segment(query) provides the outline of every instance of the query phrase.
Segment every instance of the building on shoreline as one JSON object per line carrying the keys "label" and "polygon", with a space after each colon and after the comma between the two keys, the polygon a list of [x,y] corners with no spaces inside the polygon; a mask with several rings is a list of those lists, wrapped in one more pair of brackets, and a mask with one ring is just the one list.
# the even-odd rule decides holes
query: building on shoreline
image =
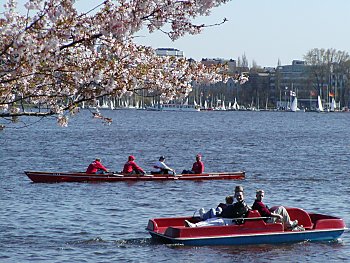
{"label": "building on shoreline", "polygon": [[171,56],[180,57],[184,57],[184,52],[174,48],[158,48],[154,51],[156,51],[157,56]]}
{"label": "building on shoreline", "polygon": [[298,107],[307,110],[315,110],[317,107],[316,102],[319,95],[328,109],[332,103],[334,99],[337,103],[337,109],[349,108],[350,100],[350,89],[348,80],[344,72],[339,70],[340,65],[334,63],[328,68],[324,64],[321,73],[317,72],[319,66],[307,65],[305,61],[301,60],[293,60],[290,65],[279,65],[275,68],[271,67],[262,68],[258,67],[248,68],[237,67],[235,60],[213,59],[202,59],[203,63],[207,64],[220,63],[229,63],[229,72],[234,73],[248,72],[249,76],[249,81],[242,85],[228,81],[227,83],[217,83],[210,85],[198,85],[193,92],[196,94],[204,94],[204,99],[209,101],[211,104],[216,105],[218,100],[228,103],[237,100],[240,105],[244,105],[248,108],[267,109],[274,109],[287,110],[294,96],[298,98]]}

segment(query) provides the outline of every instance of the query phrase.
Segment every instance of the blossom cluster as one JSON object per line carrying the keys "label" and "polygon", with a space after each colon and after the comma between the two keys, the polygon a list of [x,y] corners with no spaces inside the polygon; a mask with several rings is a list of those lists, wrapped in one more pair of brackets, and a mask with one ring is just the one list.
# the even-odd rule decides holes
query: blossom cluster
{"label": "blossom cluster", "polygon": [[[211,9],[227,2],[229,0],[133,0],[103,1],[93,12],[79,13],[74,5],[75,0],[28,0],[25,6],[28,12],[24,15],[17,12],[17,1],[9,0],[4,6],[6,11],[0,14],[0,117],[16,117],[24,115],[36,116],[33,112],[27,113],[25,104],[36,105],[44,105],[48,107],[47,115],[57,115],[59,125],[66,126],[68,122],[68,114],[77,112],[74,108],[82,101],[93,101],[105,95],[115,96],[130,95],[142,89],[160,96],[162,100],[170,100],[177,97],[186,97],[191,90],[193,81],[200,82],[212,82],[223,81],[225,77],[217,66],[206,67],[201,63],[180,58],[157,56],[152,48],[136,44],[134,40],[135,34],[145,27],[151,32],[161,30],[174,40],[187,34],[198,34],[206,25],[196,25],[191,21],[198,16],[209,15]],[[243,77],[236,80],[245,83]]]}

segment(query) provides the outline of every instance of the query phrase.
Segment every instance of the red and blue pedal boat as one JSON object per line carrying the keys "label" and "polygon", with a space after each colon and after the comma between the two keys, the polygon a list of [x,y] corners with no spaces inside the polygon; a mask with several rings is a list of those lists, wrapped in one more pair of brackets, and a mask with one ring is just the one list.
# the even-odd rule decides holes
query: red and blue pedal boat
{"label": "red and blue pedal boat", "polygon": [[191,180],[201,181],[204,180],[240,180],[245,179],[245,171],[227,172],[214,172],[199,174],[180,174],[175,176],[170,174],[140,175],[131,175],[119,173],[93,174],[88,174],[84,172],[58,172],[36,171],[26,171],[24,172],[29,178],[29,179],[36,183],[48,183],[71,182],[109,182],[132,181],[158,181]]}
{"label": "red and blue pedal boat", "polygon": [[185,226],[185,220],[195,223],[200,221],[199,217],[186,217],[160,218],[150,219],[146,229],[155,241],[170,244],[176,244],[192,246],[246,245],[259,244],[272,244],[311,241],[326,241],[337,240],[347,228],[343,219],[333,216],[315,213],[309,213],[302,209],[298,208],[286,208],[292,220],[298,220],[299,224],[303,229],[302,231],[284,230],[282,223],[266,223],[266,217],[261,217],[257,210],[250,211],[247,217],[233,220],[239,223],[222,226],[212,226],[190,227]]}

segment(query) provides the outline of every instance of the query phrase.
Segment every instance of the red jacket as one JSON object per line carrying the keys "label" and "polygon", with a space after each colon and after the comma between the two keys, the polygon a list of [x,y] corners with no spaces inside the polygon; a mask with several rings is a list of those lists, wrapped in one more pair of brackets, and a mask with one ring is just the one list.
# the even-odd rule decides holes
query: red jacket
{"label": "red jacket", "polygon": [[193,164],[192,171],[196,174],[202,174],[204,171],[204,163],[202,161],[198,161],[194,163]]}
{"label": "red jacket", "polygon": [[140,171],[138,172],[144,173],[144,170],[140,167],[133,161],[129,161],[127,162],[126,162],[124,166],[123,173],[131,173],[135,170],[136,171]]}
{"label": "red jacket", "polygon": [[91,163],[88,167],[86,171],[86,173],[90,174],[94,174],[95,173],[99,170],[101,169],[102,170],[106,172],[108,172],[107,168],[102,165],[99,161],[95,161]]}
{"label": "red jacket", "polygon": [[271,213],[267,206],[262,202],[257,200],[256,199],[252,207],[252,210],[258,210],[261,216],[263,217],[267,217],[271,216]]}

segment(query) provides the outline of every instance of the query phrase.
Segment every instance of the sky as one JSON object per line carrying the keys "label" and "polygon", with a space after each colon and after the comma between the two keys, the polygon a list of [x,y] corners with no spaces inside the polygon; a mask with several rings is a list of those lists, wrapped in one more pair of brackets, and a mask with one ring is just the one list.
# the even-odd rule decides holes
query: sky
{"label": "sky", "polygon": [[[138,33],[137,43],[157,48],[176,48],[183,51],[186,57],[198,60],[205,58],[237,59],[245,55],[251,67],[253,61],[258,65],[264,67],[276,67],[279,59],[282,65],[291,64],[293,60],[301,60],[308,51],[314,48],[332,48],[350,53],[350,0],[233,0],[226,4],[214,9],[209,17],[198,18],[198,23],[212,24],[221,22],[225,18],[229,19],[224,25],[206,28],[201,35],[187,35],[176,41],[171,41],[167,36],[160,32],[149,34],[145,31]],[[79,11],[86,11],[104,0],[78,0],[76,5]],[[23,4],[26,0],[19,0],[19,5]],[[0,0],[1,3],[6,1]]]}

